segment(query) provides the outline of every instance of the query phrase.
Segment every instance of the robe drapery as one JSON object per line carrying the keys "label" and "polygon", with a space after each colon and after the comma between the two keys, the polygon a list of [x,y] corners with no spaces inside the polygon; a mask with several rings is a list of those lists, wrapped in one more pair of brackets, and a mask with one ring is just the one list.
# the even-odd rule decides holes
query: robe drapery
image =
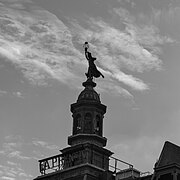
{"label": "robe drapery", "polygon": [[94,57],[92,57],[91,53],[87,51],[86,47],[85,49],[85,53],[86,59],[87,59],[89,64],[88,71],[86,74],[87,77],[90,78],[94,78],[92,77],[99,78],[101,75],[104,79],[104,77],[100,71],[99,71],[94,63],[94,61],[97,59]]}

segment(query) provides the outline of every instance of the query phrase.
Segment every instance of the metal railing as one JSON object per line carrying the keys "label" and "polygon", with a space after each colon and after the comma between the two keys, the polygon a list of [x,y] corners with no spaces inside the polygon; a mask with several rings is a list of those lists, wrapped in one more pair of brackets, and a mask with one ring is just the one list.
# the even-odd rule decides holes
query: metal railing
{"label": "metal railing", "polygon": [[[67,168],[67,164],[65,162],[65,158],[61,155],[63,154],[59,154],[57,155],[43,159],[39,160],[39,168],[41,175],[43,175],[56,171],[62,170]],[[133,175],[134,172],[133,165],[129,163],[122,160],[116,158],[112,156],[110,156],[109,159],[109,170],[115,174],[115,176],[117,172],[122,172],[126,170],[129,170],[132,174],[130,175]],[[142,173],[141,171],[140,176],[143,177],[141,176],[146,176],[152,174],[149,172]],[[80,157],[84,159],[83,155],[82,157],[81,155]],[[75,155],[74,158],[76,158]],[[72,156],[71,158],[73,158]],[[69,167],[71,167],[70,165]],[[73,164],[72,165],[73,167]]]}
{"label": "metal railing", "polygon": [[110,156],[109,161],[109,170],[111,170],[115,175],[117,172],[118,171],[122,171],[122,170],[130,168],[133,169],[133,165],[129,163],[122,160],[116,158],[112,156]]}
{"label": "metal railing", "polygon": [[47,174],[50,172],[55,171],[62,170],[64,165],[64,161],[61,154],[60,154],[47,158],[40,160],[39,161],[39,168],[40,172],[42,175]]}
{"label": "metal railing", "polygon": [[[57,155],[43,159],[39,160],[39,168],[40,172],[42,175],[47,174],[53,171],[56,171],[61,170],[65,168],[65,164],[64,159],[62,156],[62,154],[59,154]],[[133,168],[133,165],[124,161],[123,161],[111,156],[109,159],[109,171],[110,169],[113,173],[117,173],[115,172],[120,171],[128,167],[123,166],[125,165],[129,167],[127,168]]]}

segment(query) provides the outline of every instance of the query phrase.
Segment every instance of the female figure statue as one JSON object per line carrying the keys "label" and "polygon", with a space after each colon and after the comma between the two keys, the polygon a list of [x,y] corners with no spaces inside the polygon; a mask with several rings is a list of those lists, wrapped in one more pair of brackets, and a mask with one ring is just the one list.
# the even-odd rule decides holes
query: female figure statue
{"label": "female figure statue", "polygon": [[99,71],[94,63],[94,62],[96,59],[94,56],[93,58],[91,54],[88,50],[89,46],[88,42],[85,42],[84,46],[85,50],[85,56],[88,61],[89,67],[88,66],[88,71],[89,72],[85,73],[88,79],[92,79],[93,77],[98,78],[101,76],[104,78],[103,74]]}

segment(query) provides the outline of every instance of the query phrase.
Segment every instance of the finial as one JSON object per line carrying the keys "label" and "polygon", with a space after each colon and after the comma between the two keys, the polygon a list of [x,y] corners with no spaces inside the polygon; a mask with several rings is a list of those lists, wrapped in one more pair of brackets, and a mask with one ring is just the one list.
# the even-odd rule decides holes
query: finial
{"label": "finial", "polygon": [[92,87],[92,88],[96,87],[96,83],[91,80],[93,79],[88,78],[90,79],[86,79],[88,80],[84,82],[81,84],[85,87]]}

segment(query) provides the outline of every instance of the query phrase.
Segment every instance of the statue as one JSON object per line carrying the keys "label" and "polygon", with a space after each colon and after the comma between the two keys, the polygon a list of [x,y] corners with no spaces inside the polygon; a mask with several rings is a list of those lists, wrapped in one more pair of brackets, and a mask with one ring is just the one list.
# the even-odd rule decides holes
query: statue
{"label": "statue", "polygon": [[101,76],[104,78],[103,74],[99,71],[94,63],[94,62],[96,59],[94,56],[93,58],[91,54],[88,50],[89,46],[88,42],[85,42],[84,44],[85,52],[85,56],[88,61],[89,66],[88,68],[88,72],[84,74],[88,77],[87,78],[92,80],[94,78],[92,77],[99,78]]}

